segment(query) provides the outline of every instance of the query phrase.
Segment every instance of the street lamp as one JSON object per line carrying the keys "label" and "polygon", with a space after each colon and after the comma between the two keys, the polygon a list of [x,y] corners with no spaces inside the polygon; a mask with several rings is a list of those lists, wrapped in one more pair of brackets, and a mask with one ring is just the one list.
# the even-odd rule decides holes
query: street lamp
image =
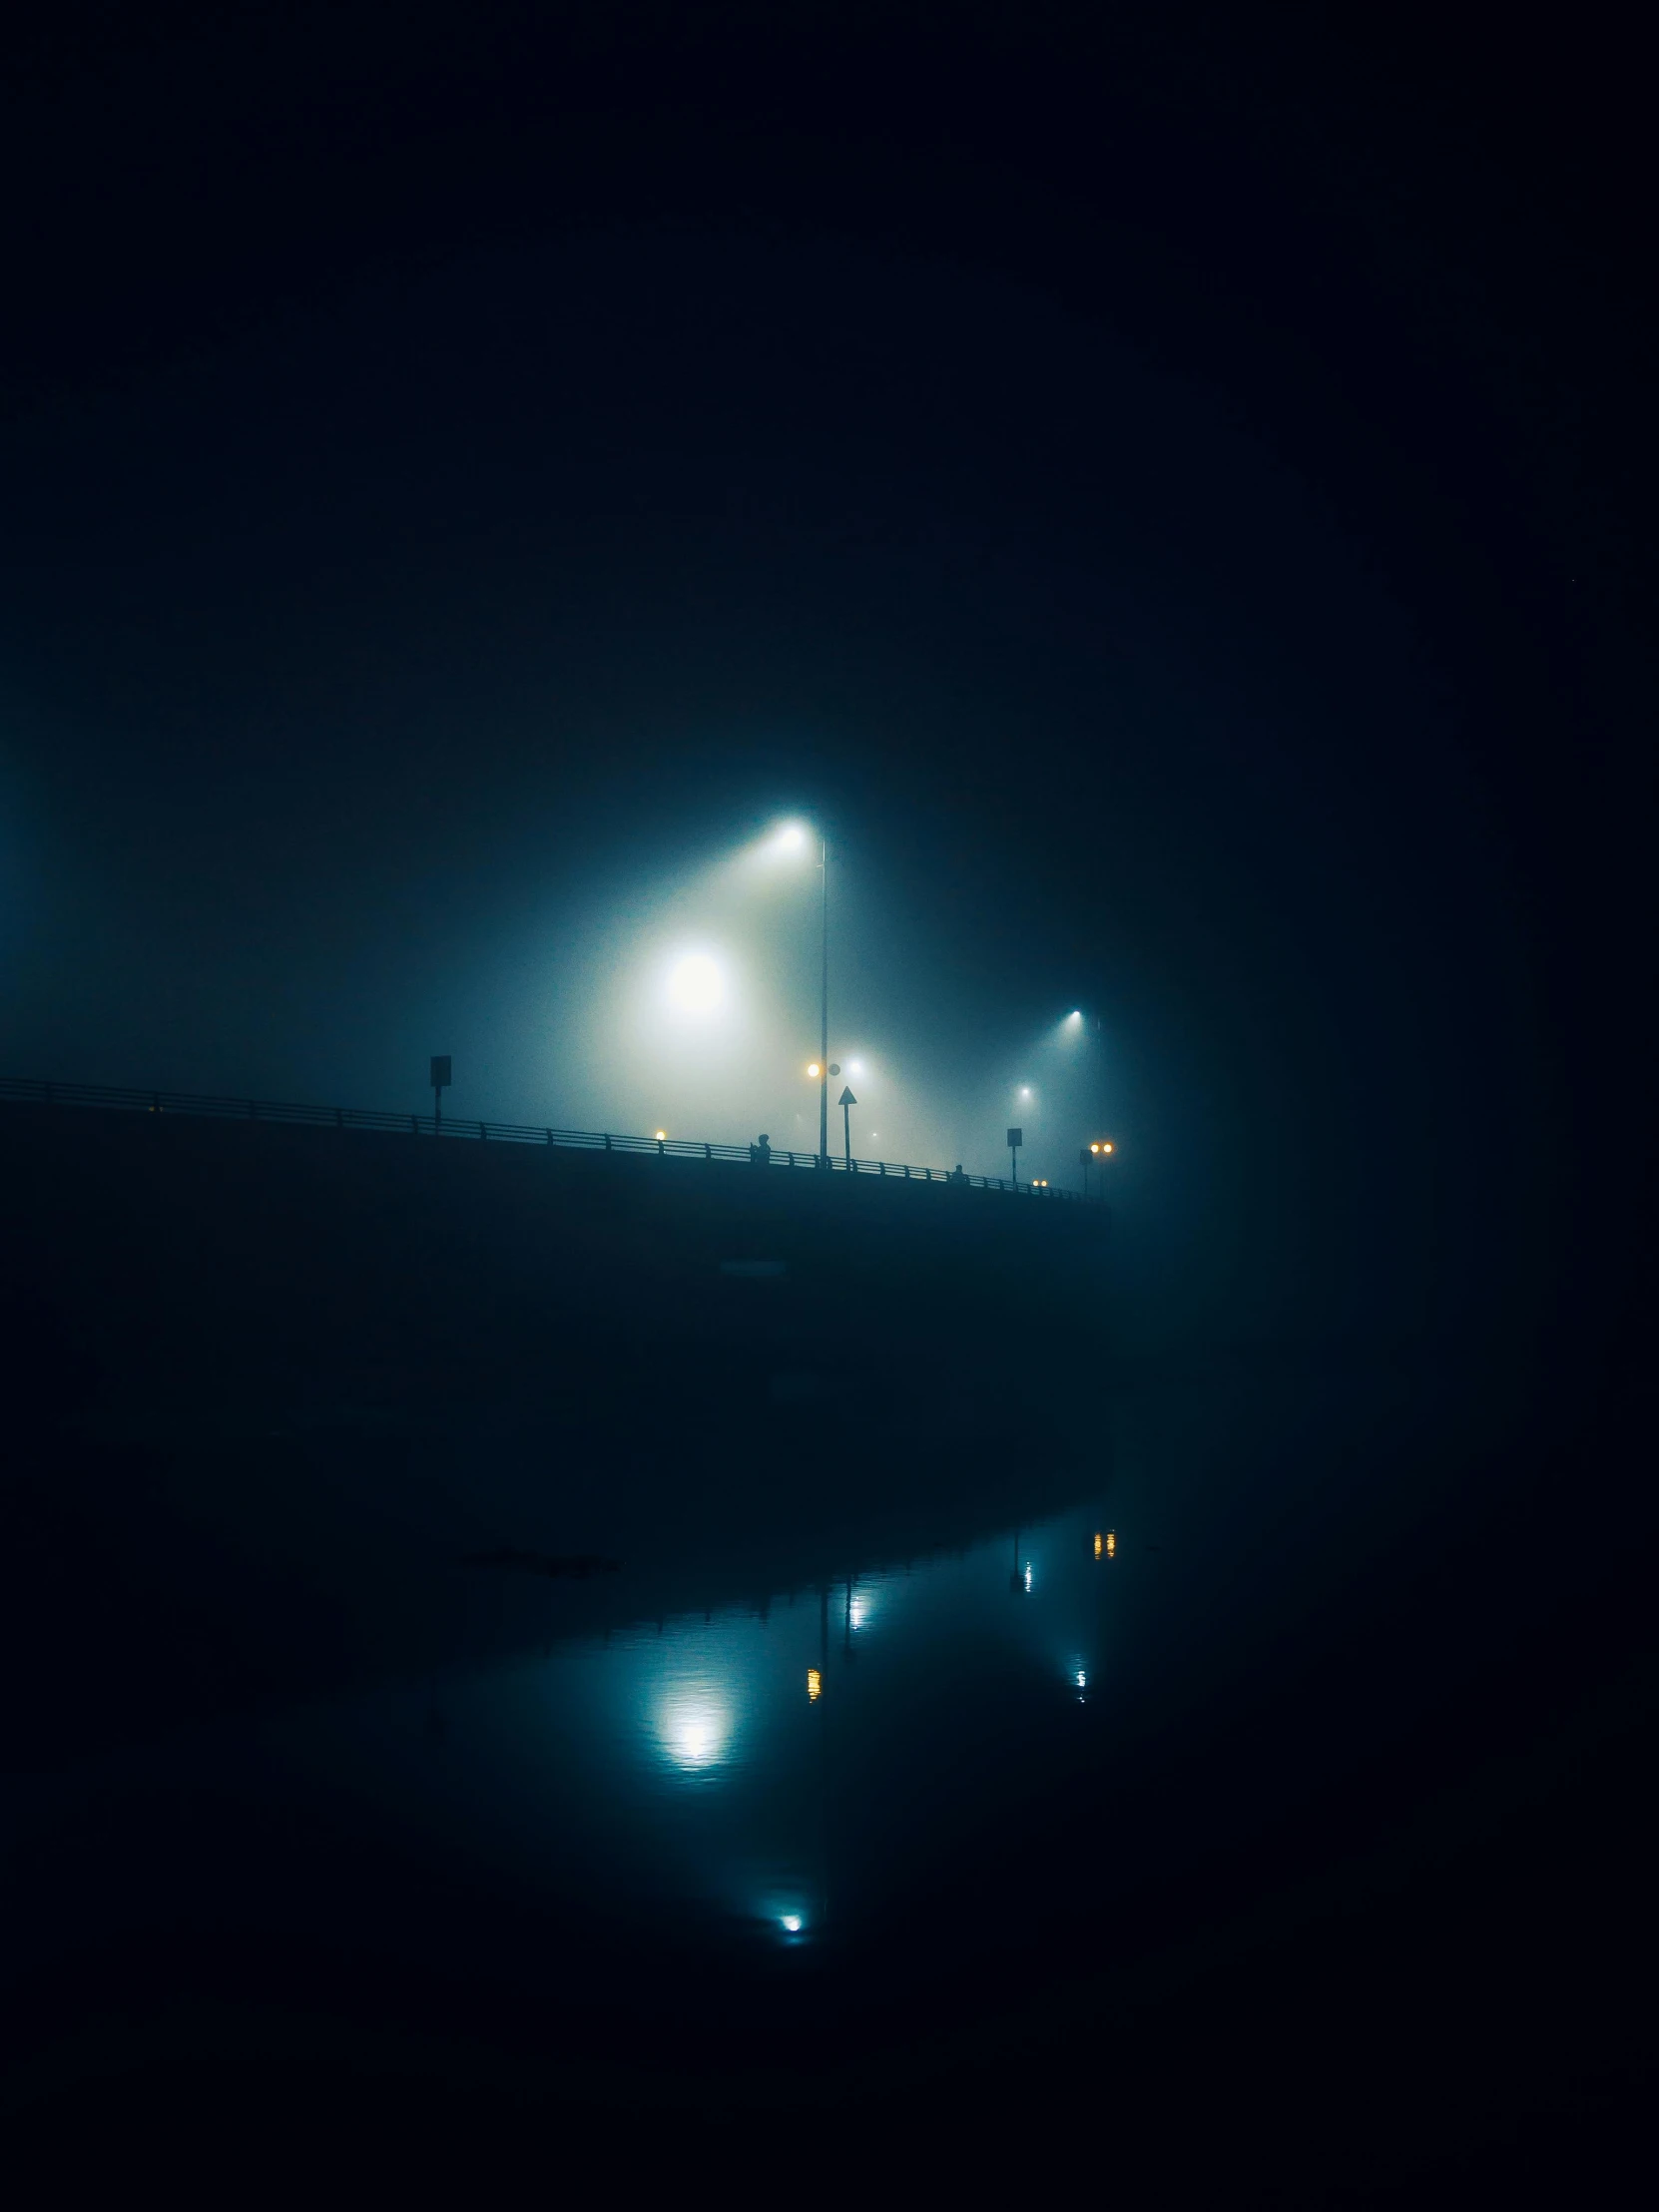
{"label": "street lamp", "polygon": [[1084,1170],[1085,1198],[1088,1194],[1088,1170],[1091,1164],[1101,1165],[1105,1157],[1111,1155],[1116,1149],[1111,1141],[1097,1140],[1091,1142],[1087,1148],[1080,1153],[1080,1160]]}
{"label": "street lamp", "polygon": [[718,962],[709,953],[698,951],[682,955],[669,973],[668,992],[671,1002],[679,1012],[695,1016],[712,1013],[720,1007],[725,995],[725,979]]}
{"label": "street lamp", "polygon": [[821,835],[822,913],[821,943],[822,947],[821,1045],[821,1123],[819,1157],[821,1165],[828,1167],[828,1085],[829,1081],[828,1024],[828,854],[827,835]]}
{"label": "street lamp", "polygon": [[[827,835],[820,833],[820,864],[822,879],[821,916],[821,1052],[807,1072],[821,1084],[821,1102],[819,1164],[828,1167],[828,1087],[830,1075],[839,1070],[830,1068],[828,1044],[828,852]],[[798,823],[790,823],[781,827],[762,849],[793,857],[808,847],[809,837],[806,828]]]}

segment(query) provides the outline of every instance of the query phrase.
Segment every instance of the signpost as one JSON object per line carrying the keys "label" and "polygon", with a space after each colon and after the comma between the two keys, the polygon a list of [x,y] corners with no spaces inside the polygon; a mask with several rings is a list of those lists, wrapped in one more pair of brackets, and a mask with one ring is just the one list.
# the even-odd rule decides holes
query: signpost
{"label": "signpost", "polygon": [[434,1121],[437,1128],[441,1128],[441,1091],[451,1085],[451,1055],[431,1056],[429,1081],[434,1092]]}
{"label": "signpost", "polygon": [[849,1170],[851,1163],[849,1129],[849,1110],[851,1105],[857,1102],[848,1085],[843,1089],[837,1102],[843,1110],[843,1147],[846,1166]]}
{"label": "signpost", "polygon": [[1021,1128],[1009,1127],[1006,1134],[1006,1140],[1010,1151],[1011,1169],[1011,1178],[1017,1190],[1018,1185],[1017,1170],[1017,1151],[1023,1142],[1023,1133]]}

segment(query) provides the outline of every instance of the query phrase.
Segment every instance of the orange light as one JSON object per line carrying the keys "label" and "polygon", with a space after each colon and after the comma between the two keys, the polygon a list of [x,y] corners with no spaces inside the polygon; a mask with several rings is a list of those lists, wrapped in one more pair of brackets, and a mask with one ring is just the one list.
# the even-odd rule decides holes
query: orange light
{"label": "orange light", "polygon": [[1103,1555],[1104,1541],[1102,1534],[1098,1532],[1094,1535],[1093,1544],[1094,1556],[1098,1559]]}
{"label": "orange light", "polygon": [[666,1141],[666,1130],[659,1129],[655,1133],[656,1141],[661,1142]]}
{"label": "orange light", "polygon": [[1108,1557],[1115,1556],[1116,1544],[1115,1532],[1108,1532],[1106,1538],[1106,1549]]}
{"label": "orange light", "polygon": [[817,1701],[821,1695],[822,1687],[820,1671],[816,1668],[808,1670],[807,1683],[808,1693],[810,1701]]}
{"label": "orange light", "polygon": [[820,1063],[815,1062],[808,1065],[807,1072],[810,1078],[821,1078],[822,1070]]}
{"label": "orange light", "polygon": [[1115,1148],[1113,1144],[1109,1142],[1102,1147],[1104,1152],[1109,1154],[1113,1152]]}

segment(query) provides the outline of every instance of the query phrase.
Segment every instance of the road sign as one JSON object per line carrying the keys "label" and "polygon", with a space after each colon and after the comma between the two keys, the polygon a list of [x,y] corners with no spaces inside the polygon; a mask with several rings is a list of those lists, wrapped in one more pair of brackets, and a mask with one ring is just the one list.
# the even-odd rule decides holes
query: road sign
{"label": "road sign", "polygon": [[434,1091],[451,1085],[451,1055],[431,1056],[429,1082]]}
{"label": "road sign", "polygon": [[845,1108],[857,1102],[848,1085],[841,1093],[837,1103]]}
{"label": "road sign", "polygon": [[1006,1142],[1009,1148],[1013,1149],[1021,1146],[1023,1142],[1023,1136],[1022,1129],[1011,1127],[1007,1130]]}

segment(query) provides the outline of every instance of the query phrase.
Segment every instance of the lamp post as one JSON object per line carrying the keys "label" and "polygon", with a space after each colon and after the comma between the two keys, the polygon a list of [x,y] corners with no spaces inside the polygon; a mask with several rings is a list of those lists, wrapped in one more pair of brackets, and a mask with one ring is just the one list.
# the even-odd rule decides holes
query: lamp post
{"label": "lamp post", "polygon": [[[820,1140],[816,1163],[828,1169],[830,1163],[828,1147],[828,1086],[830,1075],[838,1075],[839,1069],[830,1063],[829,1056],[828,990],[829,986],[829,897],[827,832],[820,832],[821,900],[821,1051],[808,1073],[820,1081]],[[797,822],[785,826],[769,842],[769,850],[799,852],[807,842],[808,834],[805,825]]]}
{"label": "lamp post", "polygon": [[821,1166],[828,1167],[828,1093],[829,1071],[828,1033],[828,847],[826,834],[821,837],[822,908],[822,956],[821,1043],[820,1067],[821,1081],[821,1122],[819,1157]]}

